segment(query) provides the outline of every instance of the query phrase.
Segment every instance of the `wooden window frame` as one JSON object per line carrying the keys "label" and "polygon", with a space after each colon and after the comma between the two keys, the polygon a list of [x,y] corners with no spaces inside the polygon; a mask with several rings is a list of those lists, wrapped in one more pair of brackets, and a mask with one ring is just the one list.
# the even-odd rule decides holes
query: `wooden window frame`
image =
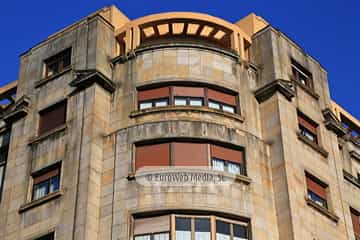
{"label": "wooden window frame", "polygon": [[[67,118],[67,109],[68,111],[67,101],[65,100],[61,100],[63,101],[60,101],[39,111],[39,115],[38,132],[38,136],[40,136],[46,134],[63,125],[66,124]],[[51,127],[45,127],[47,126],[46,123],[43,122],[46,121],[46,117],[44,118],[45,115],[55,111],[59,108],[63,107],[64,114],[65,115],[61,116],[61,124],[59,120],[59,124],[56,125]]]}
{"label": "wooden window frame", "polygon": [[[324,182],[315,176],[307,172],[305,172],[306,182],[307,195],[307,199],[313,202],[319,206],[328,210],[329,210],[329,188],[328,184]],[[308,179],[316,184],[320,187],[322,188],[325,193],[325,198],[320,194],[313,190],[312,191],[310,186],[309,188]],[[323,201],[324,206],[322,205],[321,205],[311,198],[309,196],[310,192],[311,193],[315,195]]]}
{"label": "wooden window frame", "polygon": [[[313,78],[312,73],[295,60],[292,57],[291,60],[291,69],[294,80],[306,87],[313,90]],[[301,80],[300,75],[304,76],[306,78],[306,82],[304,85]]]}
{"label": "wooden window frame", "polygon": [[[72,48],[70,47],[66,49],[65,49],[58,53],[52,56],[45,60],[44,59],[45,73],[45,78],[49,78],[62,72],[69,68],[71,65],[72,52]],[[58,70],[54,71],[50,76],[49,73],[49,69],[52,64],[58,64],[57,69]],[[67,60],[69,62],[65,67],[64,64]]]}
{"label": "wooden window frame", "polygon": [[[320,143],[319,132],[319,124],[318,124],[306,115],[300,111],[297,111],[297,117],[298,125],[300,132],[301,136],[302,135],[310,141],[317,145],[321,144]],[[313,136],[314,137],[314,141],[309,138],[306,134],[309,134]]]}
{"label": "wooden window frame", "polygon": [[[31,200],[32,201],[38,200],[44,198],[49,195],[56,192],[60,191],[61,187],[61,166],[62,166],[61,162],[60,162],[44,168],[31,174],[32,179]],[[36,185],[39,185],[44,183],[47,182],[47,185],[48,193],[41,197],[37,198],[35,198],[35,189]],[[51,182],[50,184],[51,179],[55,178],[56,176],[58,179],[58,189],[52,192],[50,192],[50,188]],[[49,174],[53,172],[54,172],[57,171],[57,174]],[[42,179],[37,182],[37,178],[38,179]],[[48,174],[51,176],[46,176]],[[43,179],[40,178],[42,177]]]}

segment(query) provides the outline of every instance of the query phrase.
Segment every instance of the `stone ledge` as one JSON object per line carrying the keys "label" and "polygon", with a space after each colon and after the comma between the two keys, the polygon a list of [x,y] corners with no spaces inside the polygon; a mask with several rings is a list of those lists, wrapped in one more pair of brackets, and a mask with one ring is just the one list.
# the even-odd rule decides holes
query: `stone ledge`
{"label": "stone ledge", "polygon": [[322,111],[322,112],[325,119],[325,122],[324,122],[327,129],[332,131],[340,137],[346,135],[346,130],[341,124],[332,111],[328,108],[327,108]]}
{"label": "stone ledge", "polygon": [[54,199],[61,197],[64,193],[64,192],[60,190],[55,192],[54,192],[47,195],[39,199],[31,201],[31,202],[23,204],[18,211],[20,212],[18,213],[22,213],[30,209],[34,208],[38,206],[46,203]]}
{"label": "stone ledge", "polygon": [[28,144],[28,145],[32,145],[39,142],[44,140],[45,139],[64,131],[67,129],[67,124],[64,124],[60,126],[46,132],[42,134],[31,139],[30,140]]}
{"label": "stone ledge", "polygon": [[344,179],[346,180],[355,186],[359,188],[360,188],[360,180],[359,180],[354,176],[350,173],[345,170],[343,170]]}
{"label": "stone ledge", "polygon": [[297,136],[300,141],[301,139],[301,141],[309,146],[316,151],[320,153],[323,157],[327,158],[328,156],[328,152],[323,148],[319,145],[315,143],[308,139],[299,132],[297,132]]}
{"label": "stone ledge", "polygon": [[312,207],[316,210],[323,214],[323,215],[327,217],[336,223],[339,221],[339,217],[334,214],[334,213],[330,211],[326,208],[323,207],[319,205],[315,202],[307,197],[306,196],[306,201],[307,205]]}
{"label": "stone ledge", "polygon": [[226,117],[232,118],[236,120],[242,122],[240,123],[244,122],[244,117],[240,115],[226,112],[218,110],[203,106],[204,107],[184,106],[167,106],[165,107],[157,107],[151,108],[144,110],[135,111],[130,114],[130,118],[133,118],[145,115],[156,113],[166,112],[173,111],[191,111],[195,112],[212,113],[220,115]]}
{"label": "stone ledge", "polygon": [[62,70],[62,71],[51,76],[37,81],[35,83],[35,88],[38,88],[43,85],[63,75],[72,70],[72,66],[70,66],[66,68]]}
{"label": "stone ledge", "polygon": [[[243,184],[248,185],[253,181],[248,176],[237,174],[233,174],[225,172],[219,172],[226,177],[234,178],[235,182],[240,183],[245,183]],[[130,172],[126,178],[129,181],[136,181],[136,177],[135,173]],[[212,170],[211,172],[213,172]],[[217,170],[216,172],[218,172]]]}
{"label": "stone ledge", "polygon": [[269,83],[264,86],[261,87],[254,92],[256,98],[259,103],[261,103],[265,101],[275,94],[276,92],[280,92],[289,102],[295,95],[295,93],[290,82],[286,80],[279,79]]}
{"label": "stone ledge", "polygon": [[109,92],[112,93],[114,92],[116,87],[114,82],[105,76],[105,75],[98,71],[94,69],[90,69],[86,70],[80,70],[74,71],[77,75],[76,79],[75,79],[69,83],[70,86],[79,89],[84,89],[94,84],[95,83],[97,84]]}
{"label": "stone ledge", "polygon": [[319,100],[320,97],[319,94],[318,94],[312,89],[308,87],[296,80],[295,81],[292,77],[292,81],[296,84],[294,85],[298,86],[312,97],[317,100]]}
{"label": "stone ledge", "polygon": [[23,96],[12,106],[6,111],[2,117],[5,122],[5,123],[10,124],[24,117],[28,114],[29,110],[30,100],[28,97],[24,96]]}

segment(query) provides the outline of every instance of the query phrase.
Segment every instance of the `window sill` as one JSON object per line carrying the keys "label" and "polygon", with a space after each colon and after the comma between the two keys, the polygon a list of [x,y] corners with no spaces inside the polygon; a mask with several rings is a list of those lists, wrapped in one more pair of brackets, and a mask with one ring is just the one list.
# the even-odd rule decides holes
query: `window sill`
{"label": "window sill", "polygon": [[244,117],[238,114],[235,114],[218,110],[203,106],[202,107],[186,106],[167,106],[165,107],[156,107],[143,110],[135,111],[130,114],[130,118],[135,118],[141,116],[156,113],[166,112],[173,111],[191,111],[195,112],[212,113],[228,117],[237,120],[241,122],[244,122]]}
{"label": "window sill", "polygon": [[36,82],[35,83],[35,88],[38,88],[43,85],[50,81],[51,81],[59,77],[72,70],[72,66],[70,66],[64,69],[60,72],[48,77],[42,79]]}
{"label": "window sill", "polygon": [[34,208],[38,206],[46,203],[50,201],[60,197],[63,195],[63,191],[59,190],[59,191],[54,192],[43,197],[39,199],[31,201],[31,202],[23,204],[20,208],[19,211],[19,213],[22,213],[30,209]]}
{"label": "window sill", "polygon": [[52,136],[64,131],[67,129],[67,124],[63,124],[59,126],[40,135],[33,138],[29,141],[28,145],[32,145]]}
{"label": "window sill", "polygon": [[323,157],[327,158],[328,156],[328,152],[323,148],[317,144],[308,139],[299,132],[297,132],[298,139],[302,141],[302,142],[306,144],[316,151],[320,153]]}
{"label": "window sill", "polygon": [[318,94],[311,88],[307,86],[306,86],[298,81],[296,80],[292,77],[292,81],[294,82],[296,86],[298,86],[307,93],[315,99],[318,100],[320,98],[319,94]]}
{"label": "window sill", "polygon": [[337,216],[326,208],[323,207],[319,205],[312,200],[306,197],[306,201],[307,205],[313,207],[313,208],[321,213],[333,221],[337,223],[339,221],[339,217]]}
{"label": "window sill", "polygon": [[348,181],[357,187],[360,188],[360,181],[350,173],[344,170],[343,171],[344,179]]}

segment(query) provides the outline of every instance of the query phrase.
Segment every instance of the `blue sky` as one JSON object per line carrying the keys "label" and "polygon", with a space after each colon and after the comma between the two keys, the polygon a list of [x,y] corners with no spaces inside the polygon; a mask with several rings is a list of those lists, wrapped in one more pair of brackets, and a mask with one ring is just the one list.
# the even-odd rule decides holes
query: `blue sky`
{"label": "blue sky", "polygon": [[324,1],[304,0],[300,1],[256,0],[161,0],[125,0],[121,1],[91,0],[79,0],[45,1],[41,0],[31,1],[1,1],[0,6],[1,37],[0,42],[1,49],[0,68],[0,85],[18,78],[19,55],[47,37],[47,36],[102,7],[114,4],[119,8],[131,19],[154,13],[169,11],[193,11],[206,13],[223,18],[233,23],[252,11],[264,18],[274,26],[286,34],[300,45],[311,55],[320,61],[327,70],[332,98],[360,120],[360,109],[358,100],[360,89],[359,65],[360,49],[360,29],[359,24],[360,0],[332,0]]}

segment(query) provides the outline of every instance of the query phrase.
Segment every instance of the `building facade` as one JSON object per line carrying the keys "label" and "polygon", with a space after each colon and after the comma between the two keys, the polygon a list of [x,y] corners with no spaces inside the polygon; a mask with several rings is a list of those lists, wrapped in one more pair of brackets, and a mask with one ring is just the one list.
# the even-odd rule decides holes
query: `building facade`
{"label": "building facade", "polygon": [[179,12],[158,14],[130,20],[115,7],[111,6],[102,9],[54,34],[20,56],[19,79],[1,88],[0,173],[0,239],[7,240],[67,240],[71,239],[148,240],[354,240],[360,237],[360,122],[331,100],[326,70],[294,42],[254,13],[234,23],[204,14]]}

